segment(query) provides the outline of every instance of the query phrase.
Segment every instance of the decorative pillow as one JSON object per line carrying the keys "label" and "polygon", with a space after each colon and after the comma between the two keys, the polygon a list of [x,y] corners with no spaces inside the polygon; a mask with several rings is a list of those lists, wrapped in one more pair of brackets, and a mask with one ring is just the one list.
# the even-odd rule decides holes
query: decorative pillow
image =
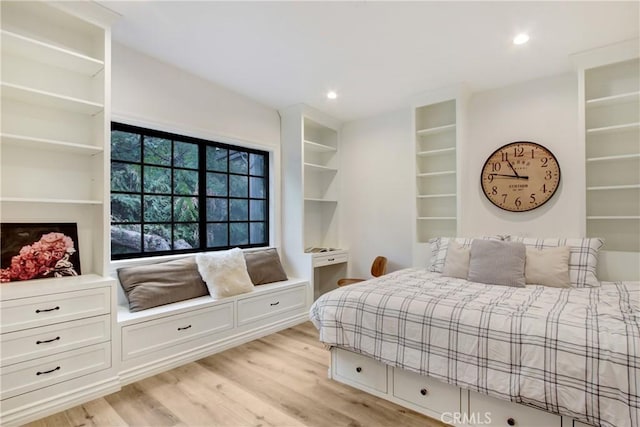
{"label": "decorative pillow", "polygon": [[244,253],[247,270],[253,284],[258,285],[287,280],[287,276],[283,268],[276,249],[270,249],[248,252]]}
{"label": "decorative pillow", "polygon": [[534,284],[555,287],[570,287],[569,266],[570,248],[567,246],[562,246],[555,248],[539,249],[532,247],[526,247],[525,278],[527,284]]}
{"label": "decorative pillow", "polygon": [[222,298],[252,291],[254,287],[248,273],[242,249],[234,248],[226,251],[212,252],[196,254],[196,261],[200,274],[204,280],[211,296],[215,298]]}
{"label": "decorative pillow", "polygon": [[525,245],[521,243],[488,240],[474,239],[471,245],[468,280],[481,283],[519,287],[525,287]]}
{"label": "decorative pillow", "polygon": [[570,282],[572,286],[577,288],[600,286],[599,282],[596,275],[596,270],[599,250],[603,244],[603,240],[599,238],[546,238],[542,239],[517,236],[512,236],[509,240],[522,243],[529,247],[534,247],[539,249],[552,248],[562,246],[570,246],[569,268]]}
{"label": "decorative pillow", "polygon": [[428,271],[433,272],[442,273],[447,253],[449,242],[452,240],[456,241],[464,247],[470,247],[473,240],[476,239],[491,240],[502,241],[506,240],[508,236],[497,235],[495,236],[487,236],[475,238],[466,238],[440,237],[431,239],[427,242],[431,245],[431,255],[429,263],[427,266]]}
{"label": "decorative pillow", "polygon": [[194,256],[187,258],[155,264],[120,268],[118,272],[120,283],[129,301],[129,311],[134,312],[149,308],[198,297],[208,295],[208,290],[198,271]]}
{"label": "decorative pillow", "polygon": [[442,273],[443,276],[454,277],[456,278],[467,279],[469,267],[470,255],[470,248],[466,247],[454,240],[449,243],[446,257]]}

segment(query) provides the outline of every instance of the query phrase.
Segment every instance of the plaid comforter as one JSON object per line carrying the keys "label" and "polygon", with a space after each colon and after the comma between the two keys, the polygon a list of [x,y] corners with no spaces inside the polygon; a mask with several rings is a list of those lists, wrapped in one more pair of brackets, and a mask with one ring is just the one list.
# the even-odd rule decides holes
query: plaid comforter
{"label": "plaid comforter", "polygon": [[344,287],[322,295],[311,307],[310,316],[324,343],[360,353],[392,366],[420,373],[461,387],[581,420],[590,424],[615,427],[640,427],[640,284],[627,282],[603,283],[600,288],[562,289],[539,286],[520,288],[478,284],[416,269],[405,269],[359,284]]}

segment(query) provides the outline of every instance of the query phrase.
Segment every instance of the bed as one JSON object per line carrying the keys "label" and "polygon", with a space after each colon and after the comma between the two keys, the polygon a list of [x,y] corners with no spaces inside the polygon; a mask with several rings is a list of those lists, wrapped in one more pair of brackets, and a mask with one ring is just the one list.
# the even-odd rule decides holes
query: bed
{"label": "bed", "polygon": [[557,288],[529,285],[523,288],[480,284],[448,277],[421,269],[405,269],[372,280],[338,289],[322,295],[311,307],[310,317],[320,334],[320,341],[331,347],[358,353],[389,366],[424,375],[467,390],[526,405],[594,425],[617,427],[640,427],[640,284],[636,282],[602,282],[601,287]]}

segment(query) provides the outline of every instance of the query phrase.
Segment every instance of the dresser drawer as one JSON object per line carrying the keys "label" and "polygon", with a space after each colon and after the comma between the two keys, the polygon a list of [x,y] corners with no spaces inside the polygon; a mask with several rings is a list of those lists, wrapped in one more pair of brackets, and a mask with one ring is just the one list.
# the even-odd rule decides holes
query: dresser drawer
{"label": "dresser drawer", "polygon": [[74,350],[11,365],[0,369],[0,399],[5,399],[41,388],[105,369],[111,367],[111,344],[107,342]]}
{"label": "dresser drawer", "polygon": [[424,376],[397,368],[394,368],[394,388],[393,395],[396,397],[423,408],[440,413],[445,412],[460,412],[460,390],[458,387]]}
{"label": "dresser drawer", "polygon": [[238,300],[238,325],[240,326],[265,319],[288,311],[297,310],[304,310],[306,306],[306,296],[307,288],[304,284],[289,289],[278,291],[270,292],[263,295],[245,298]]}
{"label": "dresser drawer", "polygon": [[3,334],[0,338],[1,347],[0,358],[0,366],[4,366],[66,351],[110,340],[111,328],[111,320],[109,314],[95,317],[68,322]]}
{"label": "dresser drawer", "polygon": [[162,349],[205,336],[215,334],[233,328],[233,302],[171,316],[127,326],[122,328],[122,359],[126,360],[152,353],[158,350]]}
{"label": "dresser drawer", "polygon": [[359,354],[336,348],[332,351],[336,352],[334,360],[334,373],[348,382],[353,382],[376,390],[385,393],[387,392],[387,366],[368,357]]}
{"label": "dresser drawer", "polygon": [[[475,414],[477,419],[484,420],[482,426],[503,427],[515,426],[520,427],[562,427],[562,420],[560,416],[512,402],[495,398],[474,392],[470,392],[469,401],[469,411],[471,415]],[[487,418],[485,414],[489,415],[491,422],[486,422]]]}
{"label": "dresser drawer", "polygon": [[0,333],[12,332],[18,330],[30,328],[110,313],[110,288],[96,288],[48,295],[4,301],[0,303]]}
{"label": "dresser drawer", "polygon": [[328,265],[336,264],[341,263],[346,263],[348,260],[348,253],[343,252],[339,253],[331,254],[331,253],[320,255],[313,255],[313,267],[320,267]]}

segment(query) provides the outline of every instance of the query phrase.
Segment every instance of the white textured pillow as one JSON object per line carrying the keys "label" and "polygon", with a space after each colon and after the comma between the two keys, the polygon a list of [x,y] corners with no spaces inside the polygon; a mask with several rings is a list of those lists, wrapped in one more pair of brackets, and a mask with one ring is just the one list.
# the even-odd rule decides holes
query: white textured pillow
{"label": "white textured pillow", "polygon": [[526,249],[525,272],[525,279],[527,284],[534,284],[553,287],[571,287],[569,272],[569,267],[570,247],[564,246],[553,248],[539,249],[527,246]]}
{"label": "white textured pillow", "polygon": [[206,284],[211,296],[215,298],[222,298],[253,291],[254,286],[247,271],[245,260],[242,250],[237,248],[225,251],[204,253],[196,255],[196,261],[199,272]]}
{"label": "white textured pillow", "polygon": [[[476,238],[470,238],[438,237],[429,240],[431,255],[427,268],[428,271],[433,272],[442,273],[447,253],[449,242],[454,241],[466,248],[470,248],[472,241]],[[509,236],[495,235],[497,236],[489,236],[479,237],[476,239],[502,241],[507,240]]]}
{"label": "white textured pillow", "polygon": [[466,247],[454,240],[449,243],[446,257],[442,273],[443,276],[467,279],[469,267],[470,253],[470,247]]}
{"label": "white textured pillow", "polygon": [[570,247],[569,268],[570,282],[572,286],[577,288],[600,286],[596,273],[598,257],[598,252],[603,244],[603,240],[599,238],[529,238],[517,236],[511,236],[511,241],[524,243],[528,247],[533,247],[541,249],[565,246]]}

